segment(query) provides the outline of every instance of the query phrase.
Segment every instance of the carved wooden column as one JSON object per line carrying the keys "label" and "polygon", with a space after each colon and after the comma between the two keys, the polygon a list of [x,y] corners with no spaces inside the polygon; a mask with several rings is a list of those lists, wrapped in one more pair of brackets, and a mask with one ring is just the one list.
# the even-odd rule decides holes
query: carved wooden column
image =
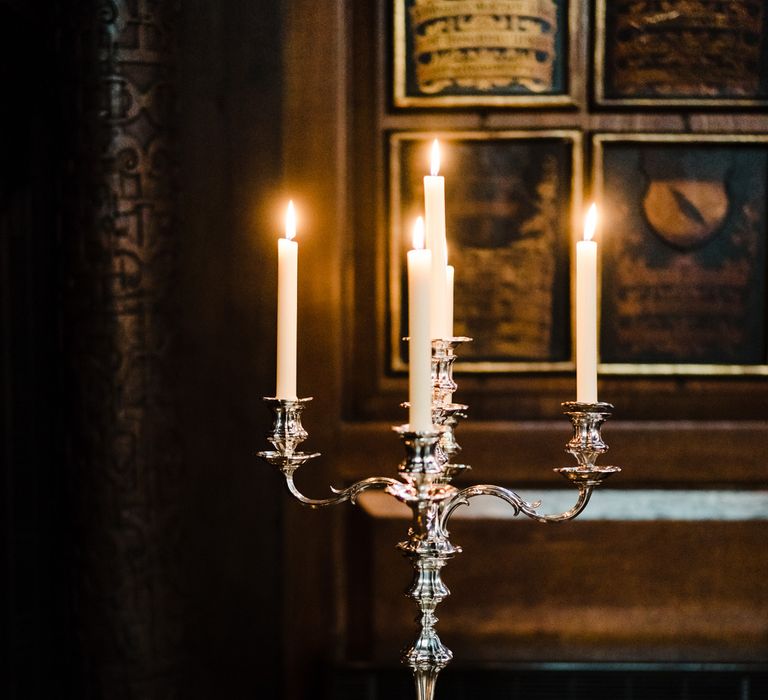
{"label": "carved wooden column", "polygon": [[176,2],[160,0],[89,1],[70,8],[78,94],[76,150],[66,201],[76,203],[64,226],[62,241],[66,263],[62,326],[68,366],[65,400],[73,406],[66,427],[77,517],[77,614],[82,646],[84,698],[168,700],[179,696],[184,643],[181,568],[182,477],[170,372],[174,346],[174,311],[171,299],[177,244],[174,222],[174,154],[171,140],[173,43],[172,31]]}

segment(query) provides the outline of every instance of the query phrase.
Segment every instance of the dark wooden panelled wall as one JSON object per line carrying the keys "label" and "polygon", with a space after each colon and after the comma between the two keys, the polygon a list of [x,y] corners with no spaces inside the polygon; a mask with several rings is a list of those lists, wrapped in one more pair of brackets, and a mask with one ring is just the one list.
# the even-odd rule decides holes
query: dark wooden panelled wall
{"label": "dark wooden panelled wall", "polygon": [[[227,0],[83,0],[42,3],[0,0],[0,48],[4,95],[0,108],[0,262],[2,274],[3,628],[8,654],[2,697],[20,699],[141,700],[408,696],[407,671],[396,669],[399,649],[413,637],[413,610],[402,594],[411,573],[393,547],[408,527],[397,511],[371,504],[325,512],[305,510],[285,495],[278,475],[255,458],[271,422],[260,398],[273,392],[276,243],[285,201],[293,196],[301,213],[299,394],[315,397],[304,418],[312,448],[324,454],[297,478],[311,495],[365,476],[394,473],[402,448],[389,426],[402,421],[407,379],[387,370],[387,137],[390,132],[552,128],[581,131],[586,147],[593,132],[768,133],[765,110],[597,109],[590,98],[591,2],[578,2],[572,75],[575,107],[395,110],[390,95],[391,3],[386,0]],[[453,535],[465,549],[444,571],[453,596],[441,607],[440,633],[459,661],[440,683],[448,697],[582,698],[707,697],[722,670],[742,675],[719,696],[756,700],[768,660],[766,520],[589,520],[556,527],[479,517],[455,523]],[[765,489],[768,460],[768,383],[765,377],[643,377],[630,374],[601,378],[601,396],[618,406],[606,433],[613,462],[626,469],[608,488],[689,494],[718,488],[743,493]],[[531,489],[560,487],[549,468],[560,466],[568,429],[558,405],[574,393],[571,373],[461,375],[460,398],[472,407],[460,437],[475,480]],[[676,686],[662,674],[653,684],[642,680],[655,667],[711,674]],[[578,667],[584,675],[557,680]]]}

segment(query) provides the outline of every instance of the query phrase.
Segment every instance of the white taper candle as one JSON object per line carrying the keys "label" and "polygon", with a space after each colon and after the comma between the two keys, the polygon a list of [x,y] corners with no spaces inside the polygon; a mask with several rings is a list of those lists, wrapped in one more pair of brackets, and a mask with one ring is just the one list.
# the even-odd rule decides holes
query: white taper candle
{"label": "white taper candle", "polygon": [[419,217],[416,222],[413,233],[413,249],[407,253],[408,281],[409,343],[409,419],[410,429],[414,431],[429,431],[433,430],[432,413],[431,342],[430,327],[430,312],[432,252],[424,247],[424,221]]}
{"label": "white taper candle", "polygon": [[453,265],[448,265],[446,268],[447,277],[446,284],[446,329],[447,333],[446,338],[454,337],[454,291],[455,269]]}
{"label": "white taper candle", "polygon": [[576,251],[576,355],[577,401],[585,403],[597,403],[597,244],[592,238],[595,232],[597,219],[596,207],[592,203],[585,218],[584,239],[577,242]]}
{"label": "white taper candle", "polygon": [[445,203],[445,186],[444,177],[438,175],[440,164],[439,144],[436,138],[432,144],[431,161],[431,175],[424,177],[426,246],[432,253],[431,289],[432,293],[430,319],[430,334],[433,339],[448,338],[446,301],[447,289],[446,271],[447,257]]}
{"label": "white taper candle", "polygon": [[276,398],[293,400],[297,399],[296,380],[297,356],[297,298],[298,266],[298,245],[294,239],[296,231],[296,220],[293,202],[290,201],[287,208],[285,238],[278,239],[278,280],[277,303],[277,346],[276,369]]}

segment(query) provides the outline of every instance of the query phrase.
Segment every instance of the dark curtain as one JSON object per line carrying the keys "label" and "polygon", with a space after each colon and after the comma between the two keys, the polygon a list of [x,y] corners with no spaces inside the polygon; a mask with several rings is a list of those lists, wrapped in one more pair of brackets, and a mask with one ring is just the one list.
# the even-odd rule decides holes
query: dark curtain
{"label": "dark curtain", "polygon": [[32,3],[1,1],[0,16],[3,87],[0,216],[2,279],[3,510],[4,624],[10,655],[4,698],[138,699],[278,697],[280,681],[280,514],[274,479],[252,458],[267,420],[257,400],[272,363],[261,360],[273,334],[263,301],[272,279],[261,274],[267,247],[248,240],[268,216],[257,205],[270,197],[280,182],[280,3],[259,9],[244,0],[226,3],[129,0]]}

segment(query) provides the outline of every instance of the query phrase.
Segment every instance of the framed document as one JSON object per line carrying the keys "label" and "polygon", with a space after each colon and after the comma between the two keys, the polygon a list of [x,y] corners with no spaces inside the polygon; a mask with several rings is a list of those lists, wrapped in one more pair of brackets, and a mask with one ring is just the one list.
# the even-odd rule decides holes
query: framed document
{"label": "framed document", "polygon": [[600,134],[594,138],[595,192],[603,213],[601,232],[602,283],[600,352],[603,372],[666,374],[768,374],[768,303],[766,299],[768,170],[768,135],[738,136],[647,134]]}
{"label": "framed document", "polygon": [[571,0],[424,0],[393,0],[394,31],[394,106],[399,107],[553,106],[574,104],[570,95],[569,54],[573,45],[570,34],[577,23],[574,18],[577,3]]}
{"label": "framed document", "polygon": [[572,369],[570,294],[571,236],[574,214],[581,195],[581,133],[565,131],[486,131],[442,133],[401,132],[390,135],[390,368],[402,371],[406,366],[407,309],[405,263],[414,219],[424,211],[423,176],[428,173],[430,144],[436,135],[441,141],[441,175],[445,175],[447,231],[449,262],[455,266],[455,334],[475,338],[461,350],[461,369],[474,372],[557,371]]}
{"label": "framed document", "polygon": [[596,0],[595,76],[596,102],[601,105],[667,106],[755,106],[768,104],[768,5],[762,0],[666,0],[662,2],[648,2],[644,0]]}

